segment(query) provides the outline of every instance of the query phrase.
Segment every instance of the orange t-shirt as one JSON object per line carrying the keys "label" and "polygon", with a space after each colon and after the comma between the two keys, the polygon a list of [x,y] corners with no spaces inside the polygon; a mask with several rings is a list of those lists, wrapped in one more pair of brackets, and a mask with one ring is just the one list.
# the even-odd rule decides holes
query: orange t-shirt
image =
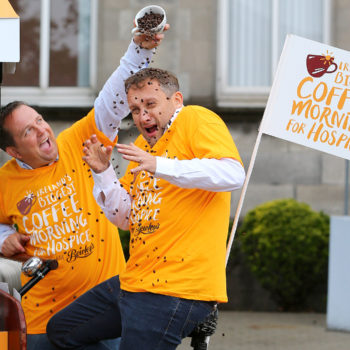
{"label": "orange t-shirt", "polygon": [[[59,152],[59,160],[50,165],[31,170],[22,169],[13,158],[0,169],[0,222],[6,224],[14,224],[20,233],[30,235],[30,241],[26,246],[26,251],[29,255],[58,260],[59,266],[57,270],[51,271],[22,298],[22,304],[25,314],[29,334],[46,333],[46,324],[53,314],[69,304],[80,295],[97,284],[121,272],[126,266],[117,228],[108,221],[94,199],[92,192],[93,180],[88,166],[82,159],[82,142],[95,133],[104,144],[113,145],[111,141],[97,129],[94,119],[94,109],[87,116],[60,134],[57,139]],[[29,278],[22,275],[22,284],[26,283]]]}
{"label": "orange t-shirt", "polygon": [[[130,219],[130,257],[125,271],[120,274],[121,288],[133,292],[150,292],[191,299],[223,302],[227,302],[225,271],[225,258],[230,209],[230,192],[213,192],[197,189],[187,189],[176,186],[163,179],[157,178],[146,172],[139,173],[135,179],[129,170],[138,164],[131,162],[121,182],[133,197]],[[240,157],[233,140],[224,122],[214,113],[202,107],[188,106],[183,108],[171,126],[151,149],[143,137],[138,137],[134,144],[156,156],[175,158],[181,160],[197,158],[231,158],[241,161]]]}

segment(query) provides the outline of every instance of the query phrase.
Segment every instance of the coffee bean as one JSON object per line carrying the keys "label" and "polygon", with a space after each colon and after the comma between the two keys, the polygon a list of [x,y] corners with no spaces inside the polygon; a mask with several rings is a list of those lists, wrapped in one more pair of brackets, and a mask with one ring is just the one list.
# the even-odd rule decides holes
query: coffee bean
{"label": "coffee bean", "polygon": [[140,27],[141,32],[146,32],[156,27],[163,21],[164,15],[160,14],[156,14],[151,11],[152,12],[148,13],[146,11],[145,15],[137,20],[138,24],[139,29]]}

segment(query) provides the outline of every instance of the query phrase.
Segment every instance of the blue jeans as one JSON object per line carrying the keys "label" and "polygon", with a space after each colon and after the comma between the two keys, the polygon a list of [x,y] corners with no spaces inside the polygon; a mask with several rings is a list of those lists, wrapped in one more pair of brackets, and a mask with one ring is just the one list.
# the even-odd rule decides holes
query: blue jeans
{"label": "blue jeans", "polygon": [[[47,334],[43,333],[45,334],[28,334],[27,337],[27,350],[60,350],[50,342],[47,336]],[[101,350],[119,350],[120,338],[116,338],[118,339],[112,339],[101,341],[99,345]],[[94,349],[89,347],[88,347],[85,349]]]}
{"label": "blue jeans", "polygon": [[191,300],[151,293],[132,293],[120,289],[119,277],[116,276],[98,285],[83,295],[67,307],[52,317],[48,324],[47,331],[50,340],[61,349],[101,349],[99,348],[86,348],[87,345],[109,337],[115,337],[121,334],[120,350],[173,350],[181,343],[182,339],[189,335],[198,323],[203,322],[213,309],[213,303],[203,301]]}
{"label": "blue jeans", "polygon": [[34,350],[38,349],[47,350],[57,350],[58,348],[53,345],[49,340],[46,333],[42,334],[27,334],[27,350]]}

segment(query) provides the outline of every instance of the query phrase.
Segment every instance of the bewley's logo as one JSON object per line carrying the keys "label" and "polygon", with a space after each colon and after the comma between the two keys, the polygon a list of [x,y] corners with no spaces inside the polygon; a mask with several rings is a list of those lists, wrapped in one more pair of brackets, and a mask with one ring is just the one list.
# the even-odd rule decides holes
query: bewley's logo
{"label": "bewley's logo", "polygon": [[151,234],[155,232],[155,231],[159,229],[160,225],[158,222],[156,225],[155,225],[151,223],[147,224],[149,225],[142,225],[136,228],[136,235],[143,234]]}
{"label": "bewley's logo", "polygon": [[92,242],[90,245],[86,245],[82,248],[76,249],[72,249],[67,252],[67,259],[66,259],[68,263],[73,262],[79,258],[85,258],[92,254],[94,249],[94,245]]}

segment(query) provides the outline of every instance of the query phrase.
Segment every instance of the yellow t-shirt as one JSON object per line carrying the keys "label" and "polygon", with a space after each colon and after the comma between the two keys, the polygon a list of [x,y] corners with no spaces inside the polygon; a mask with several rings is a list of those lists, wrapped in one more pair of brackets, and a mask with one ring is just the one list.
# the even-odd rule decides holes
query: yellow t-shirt
{"label": "yellow t-shirt", "polygon": [[[121,288],[133,292],[150,292],[191,299],[223,302],[227,302],[225,271],[225,258],[230,209],[230,192],[213,192],[197,189],[184,189],[171,184],[167,181],[153,176],[146,172],[139,173],[135,179],[129,170],[138,164],[131,162],[121,182],[133,197],[132,209],[130,216],[130,257],[125,271],[120,274]],[[137,146],[149,152],[153,155],[171,158],[175,157],[180,160],[198,158],[232,158],[241,161],[239,154],[228,130],[223,121],[214,113],[202,107],[188,106],[183,108],[171,126],[151,149],[143,137],[139,136],[135,142]]]}
{"label": "yellow t-shirt", "polygon": [[[25,314],[29,334],[46,333],[46,324],[53,314],[69,304],[80,295],[97,284],[119,273],[125,268],[125,262],[117,228],[108,221],[94,199],[92,194],[93,180],[88,166],[82,159],[82,142],[95,133],[104,144],[113,145],[111,141],[97,129],[94,119],[94,109],[87,116],[60,134],[57,139],[59,152],[59,160],[50,165],[31,170],[22,169],[13,158],[0,169],[0,222],[6,224],[16,224],[19,232],[30,235],[30,240],[25,249],[29,255],[58,260],[59,266],[57,270],[51,271],[23,297],[22,304]],[[22,284],[30,279],[22,275]]]}

